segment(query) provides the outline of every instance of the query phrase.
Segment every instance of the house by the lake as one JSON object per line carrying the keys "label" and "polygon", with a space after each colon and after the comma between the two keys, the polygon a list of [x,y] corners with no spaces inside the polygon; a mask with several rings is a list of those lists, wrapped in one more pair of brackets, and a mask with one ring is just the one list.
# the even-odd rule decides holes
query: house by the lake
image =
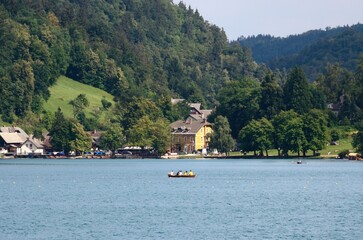
{"label": "house by the lake", "polygon": [[37,139],[30,135],[30,136],[24,131],[18,127],[0,127],[0,153],[4,154],[15,155],[27,155],[31,154],[42,155],[44,154],[44,147],[40,140]]}
{"label": "house by the lake", "polygon": [[190,115],[185,120],[181,120],[174,122],[170,124],[172,139],[171,137],[171,142],[170,153],[178,153],[182,152],[185,153],[202,152],[206,152],[208,148],[209,140],[209,136],[212,132],[212,124],[207,121],[207,117],[213,110],[201,110],[201,103],[190,103]]}

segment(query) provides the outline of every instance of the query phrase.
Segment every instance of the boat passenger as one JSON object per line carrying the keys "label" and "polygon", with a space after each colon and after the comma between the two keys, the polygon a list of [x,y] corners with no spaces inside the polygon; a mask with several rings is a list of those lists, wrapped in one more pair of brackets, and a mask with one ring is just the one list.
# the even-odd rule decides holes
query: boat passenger
{"label": "boat passenger", "polygon": [[184,174],[184,176],[188,176],[188,171],[185,171]]}
{"label": "boat passenger", "polygon": [[177,174],[179,176],[183,175],[182,174],[182,171],[180,169]]}
{"label": "boat passenger", "polygon": [[174,173],[172,169],[170,173],[168,174],[173,175],[174,175]]}
{"label": "boat passenger", "polygon": [[192,170],[190,170],[189,173],[190,176],[193,176],[194,174]]}

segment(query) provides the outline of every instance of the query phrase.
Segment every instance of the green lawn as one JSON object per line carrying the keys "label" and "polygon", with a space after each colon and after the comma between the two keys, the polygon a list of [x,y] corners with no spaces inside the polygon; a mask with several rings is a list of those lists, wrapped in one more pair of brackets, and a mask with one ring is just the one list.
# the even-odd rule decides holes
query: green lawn
{"label": "green lawn", "polygon": [[111,102],[114,106],[113,96],[106,92],[97,88],[84,84],[78,82],[63,76],[61,76],[57,81],[55,85],[50,88],[51,97],[44,105],[44,109],[51,112],[56,112],[59,106],[61,108],[65,116],[69,117],[73,116],[72,107],[69,103],[69,101],[74,99],[80,94],[85,94],[91,105],[86,109],[86,116],[90,117],[92,112],[94,112],[102,108],[101,100],[105,97],[107,101]]}

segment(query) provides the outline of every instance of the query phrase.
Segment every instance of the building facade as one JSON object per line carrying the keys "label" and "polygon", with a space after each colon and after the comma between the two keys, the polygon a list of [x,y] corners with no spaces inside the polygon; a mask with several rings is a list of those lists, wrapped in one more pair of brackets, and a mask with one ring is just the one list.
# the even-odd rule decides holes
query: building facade
{"label": "building facade", "polygon": [[209,136],[212,132],[212,125],[203,118],[199,117],[193,117],[191,114],[186,120],[182,121],[176,121],[170,125],[172,137],[171,142],[171,146],[170,151],[173,153],[179,153],[181,152],[186,153],[203,152],[208,149],[209,140]]}

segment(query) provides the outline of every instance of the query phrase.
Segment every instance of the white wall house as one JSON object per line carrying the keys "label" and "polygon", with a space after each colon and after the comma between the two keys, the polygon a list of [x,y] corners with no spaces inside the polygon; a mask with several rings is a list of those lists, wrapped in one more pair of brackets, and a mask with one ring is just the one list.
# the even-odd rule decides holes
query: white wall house
{"label": "white wall house", "polygon": [[39,140],[28,135],[20,128],[16,127],[0,127],[0,153],[10,153],[16,155],[40,154],[44,154],[44,146]]}
{"label": "white wall house", "polygon": [[44,154],[44,149],[43,145],[40,144],[37,140],[33,139],[27,139],[21,146],[21,147],[17,149],[18,153],[16,154],[20,155],[35,154]]}

